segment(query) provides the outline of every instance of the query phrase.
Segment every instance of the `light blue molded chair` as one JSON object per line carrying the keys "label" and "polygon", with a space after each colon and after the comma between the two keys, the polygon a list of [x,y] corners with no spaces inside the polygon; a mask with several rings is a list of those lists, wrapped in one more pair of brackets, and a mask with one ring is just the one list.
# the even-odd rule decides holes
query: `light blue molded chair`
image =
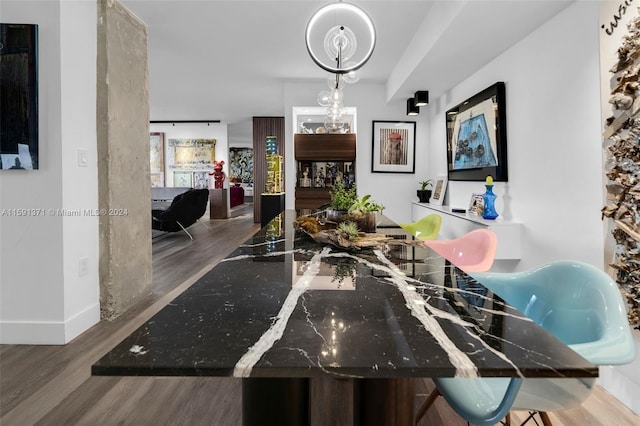
{"label": "light blue molded chair", "polygon": [[[599,269],[587,264],[575,261],[557,261],[534,270],[515,273],[471,273],[473,277],[503,299],[595,365],[616,365],[630,363],[634,357],[634,348],[625,306],[617,285],[609,276]],[[435,382],[437,389],[429,397],[416,416],[416,425],[440,393],[455,411],[469,422],[478,425],[492,425],[508,415],[509,410],[528,410],[540,412],[544,425],[551,425],[547,412],[566,409],[580,404],[591,394],[596,378],[531,379],[485,378],[474,379],[436,378]]]}

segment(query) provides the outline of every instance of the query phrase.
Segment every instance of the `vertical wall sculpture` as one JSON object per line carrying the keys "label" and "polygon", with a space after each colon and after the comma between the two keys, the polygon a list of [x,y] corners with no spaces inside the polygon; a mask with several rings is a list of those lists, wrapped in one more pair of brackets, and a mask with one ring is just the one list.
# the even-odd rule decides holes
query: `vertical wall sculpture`
{"label": "vertical wall sculpture", "polygon": [[629,33],[623,37],[622,45],[617,50],[618,60],[609,71],[612,73],[610,102],[613,107],[613,116],[609,117],[605,124],[604,140],[607,152],[605,171],[609,181],[607,185],[608,204],[602,209],[603,216],[611,219],[614,223],[612,234],[616,242],[615,257],[611,265],[616,271],[616,279],[630,307],[628,316],[631,324],[640,330],[640,147],[640,85],[639,81],[640,69],[640,16],[630,21],[627,27]]}

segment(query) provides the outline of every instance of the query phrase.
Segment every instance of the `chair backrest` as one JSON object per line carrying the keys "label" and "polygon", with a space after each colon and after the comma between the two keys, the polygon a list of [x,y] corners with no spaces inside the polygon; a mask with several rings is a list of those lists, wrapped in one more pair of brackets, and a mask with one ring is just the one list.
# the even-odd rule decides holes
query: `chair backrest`
{"label": "chair backrest", "polygon": [[192,189],[175,197],[168,209],[163,212],[159,218],[162,223],[162,230],[169,232],[176,232],[182,229],[177,223],[178,222],[185,228],[191,225],[204,215],[209,197],[209,189]]}
{"label": "chair backrest", "polygon": [[403,229],[412,235],[417,239],[422,240],[434,240],[439,234],[442,222],[441,216],[437,214],[431,214],[422,218],[415,222],[406,224],[399,224]]}
{"label": "chair backrest", "polygon": [[497,246],[497,237],[495,233],[488,229],[479,229],[470,232],[458,238],[450,240],[439,240],[425,241],[425,244],[458,267],[466,272],[484,272],[489,270],[493,264],[495,257]]}
{"label": "chair backrest", "polygon": [[576,261],[557,261],[529,271],[513,273],[473,273],[472,276],[496,294],[565,343],[592,363],[598,365],[628,364],[634,357],[634,346],[626,313],[626,308],[617,284],[603,271],[591,265]]}

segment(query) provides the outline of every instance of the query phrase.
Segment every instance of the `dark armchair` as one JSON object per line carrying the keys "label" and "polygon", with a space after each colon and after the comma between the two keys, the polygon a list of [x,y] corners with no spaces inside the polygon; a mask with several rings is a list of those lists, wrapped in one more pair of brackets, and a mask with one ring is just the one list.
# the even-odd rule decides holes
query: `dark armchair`
{"label": "dark armchair", "polygon": [[204,215],[209,197],[209,193],[208,189],[192,189],[175,197],[168,208],[164,210],[156,209],[152,209],[152,229],[167,232],[173,232],[184,231],[192,241],[194,237],[186,230]]}

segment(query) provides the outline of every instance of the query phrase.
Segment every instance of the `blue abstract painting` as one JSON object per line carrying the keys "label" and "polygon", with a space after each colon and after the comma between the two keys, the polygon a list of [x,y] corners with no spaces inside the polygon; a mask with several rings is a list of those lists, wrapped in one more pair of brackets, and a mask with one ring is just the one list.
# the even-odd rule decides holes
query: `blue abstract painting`
{"label": "blue abstract painting", "polygon": [[492,146],[484,113],[480,114],[461,121],[454,156],[453,169],[463,169],[487,167],[497,166],[497,161]]}

